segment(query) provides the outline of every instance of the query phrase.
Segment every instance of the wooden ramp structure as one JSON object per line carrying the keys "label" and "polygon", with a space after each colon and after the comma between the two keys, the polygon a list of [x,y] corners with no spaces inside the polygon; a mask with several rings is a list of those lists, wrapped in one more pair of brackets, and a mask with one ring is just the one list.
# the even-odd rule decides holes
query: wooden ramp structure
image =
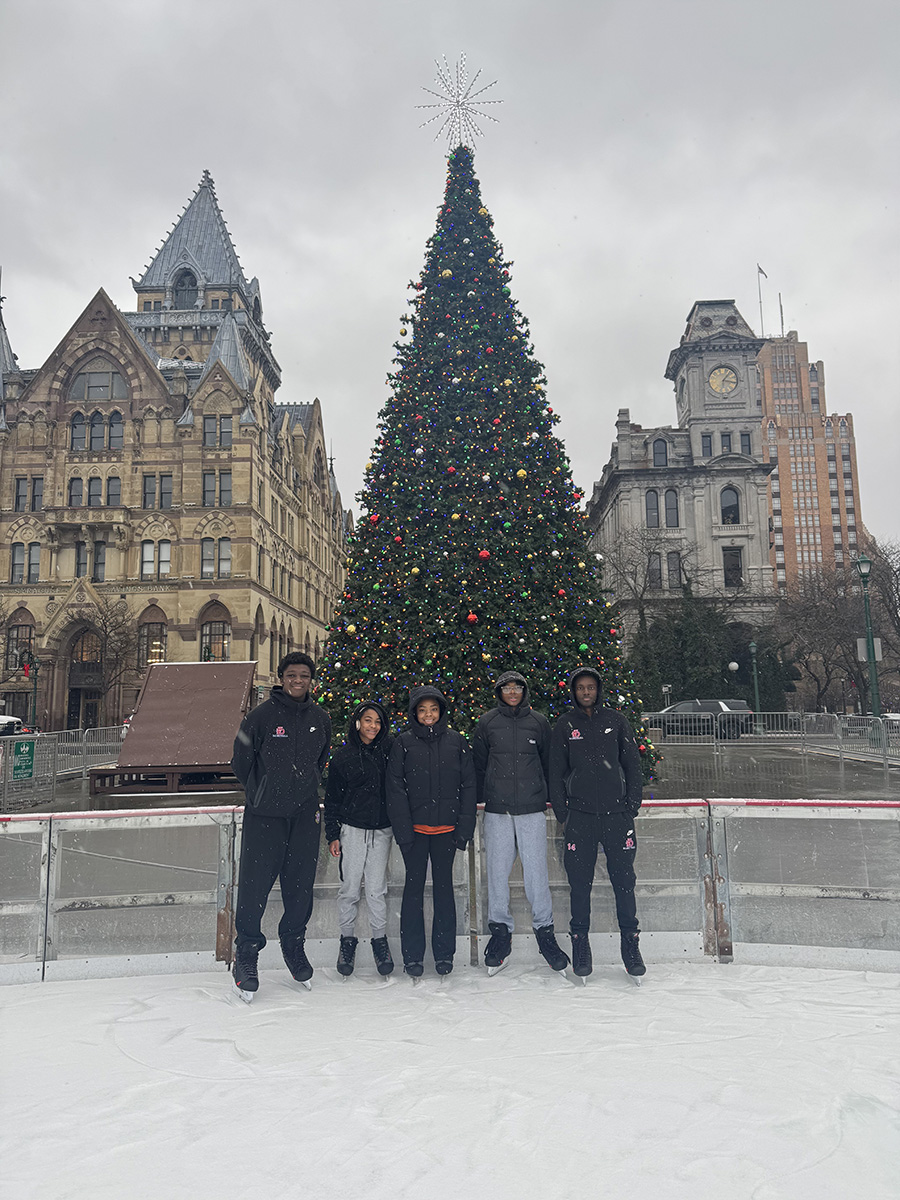
{"label": "wooden ramp structure", "polygon": [[150,664],[116,766],[92,768],[89,773],[91,795],[144,792],[185,792],[220,791],[240,788],[230,768],[235,734],[250,705],[256,662],[190,662]]}

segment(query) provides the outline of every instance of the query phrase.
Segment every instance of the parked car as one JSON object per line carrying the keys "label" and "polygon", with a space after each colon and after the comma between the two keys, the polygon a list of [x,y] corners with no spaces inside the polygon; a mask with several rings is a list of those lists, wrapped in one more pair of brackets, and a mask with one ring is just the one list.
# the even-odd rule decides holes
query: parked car
{"label": "parked car", "polygon": [[17,717],[9,715],[0,715],[0,737],[15,737],[20,735],[23,731],[23,724],[21,719]]}
{"label": "parked car", "polygon": [[676,702],[661,711],[660,724],[664,736],[694,736],[715,734],[723,738],[737,738],[743,733],[749,733],[752,729],[752,711],[746,701],[735,699],[717,700],[696,699]]}

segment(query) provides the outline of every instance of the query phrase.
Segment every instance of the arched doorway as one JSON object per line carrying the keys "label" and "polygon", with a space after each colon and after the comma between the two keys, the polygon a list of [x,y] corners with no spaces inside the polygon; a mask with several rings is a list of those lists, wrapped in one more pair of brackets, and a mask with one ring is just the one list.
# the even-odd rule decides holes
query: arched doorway
{"label": "arched doorway", "polygon": [[102,696],[102,674],[103,670],[101,641],[97,633],[89,627],[77,635],[72,645],[68,667],[68,694],[66,727],[70,729],[83,729],[99,727]]}

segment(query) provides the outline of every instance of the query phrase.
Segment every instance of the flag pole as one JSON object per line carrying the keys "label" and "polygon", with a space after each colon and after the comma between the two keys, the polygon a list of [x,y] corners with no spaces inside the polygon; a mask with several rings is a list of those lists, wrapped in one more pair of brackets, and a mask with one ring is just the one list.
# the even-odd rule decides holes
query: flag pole
{"label": "flag pole", "polygon": [[781,328],[781,334],[782,340],[785,336],[784,325],[784,318],[782,300],[782,296],[780,291],[778,295],[779,301],[780,320]]}
{"label": "flag pole", "polygon": [[757,264],[758,297],[760,317],[760,336],[765,338],[764,327],[763,307],[761,291],[761,276],[767,277],[759,264]]}

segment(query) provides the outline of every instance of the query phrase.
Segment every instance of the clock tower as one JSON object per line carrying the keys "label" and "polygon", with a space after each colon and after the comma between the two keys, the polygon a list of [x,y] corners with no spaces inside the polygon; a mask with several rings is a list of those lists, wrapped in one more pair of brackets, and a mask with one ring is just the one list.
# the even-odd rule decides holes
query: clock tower
{"label": "clock tower", "polygon": [[675,384],[678,424],[685,429],[699,420],[710,433],[732,429],[736,423],[759,419],[761,398],[756,365],[757,356],[765,341],[755,335],[737,309],[733,300],[696,301],[688,317],[686,329],[678,348],[671,351],[665,375]]}

